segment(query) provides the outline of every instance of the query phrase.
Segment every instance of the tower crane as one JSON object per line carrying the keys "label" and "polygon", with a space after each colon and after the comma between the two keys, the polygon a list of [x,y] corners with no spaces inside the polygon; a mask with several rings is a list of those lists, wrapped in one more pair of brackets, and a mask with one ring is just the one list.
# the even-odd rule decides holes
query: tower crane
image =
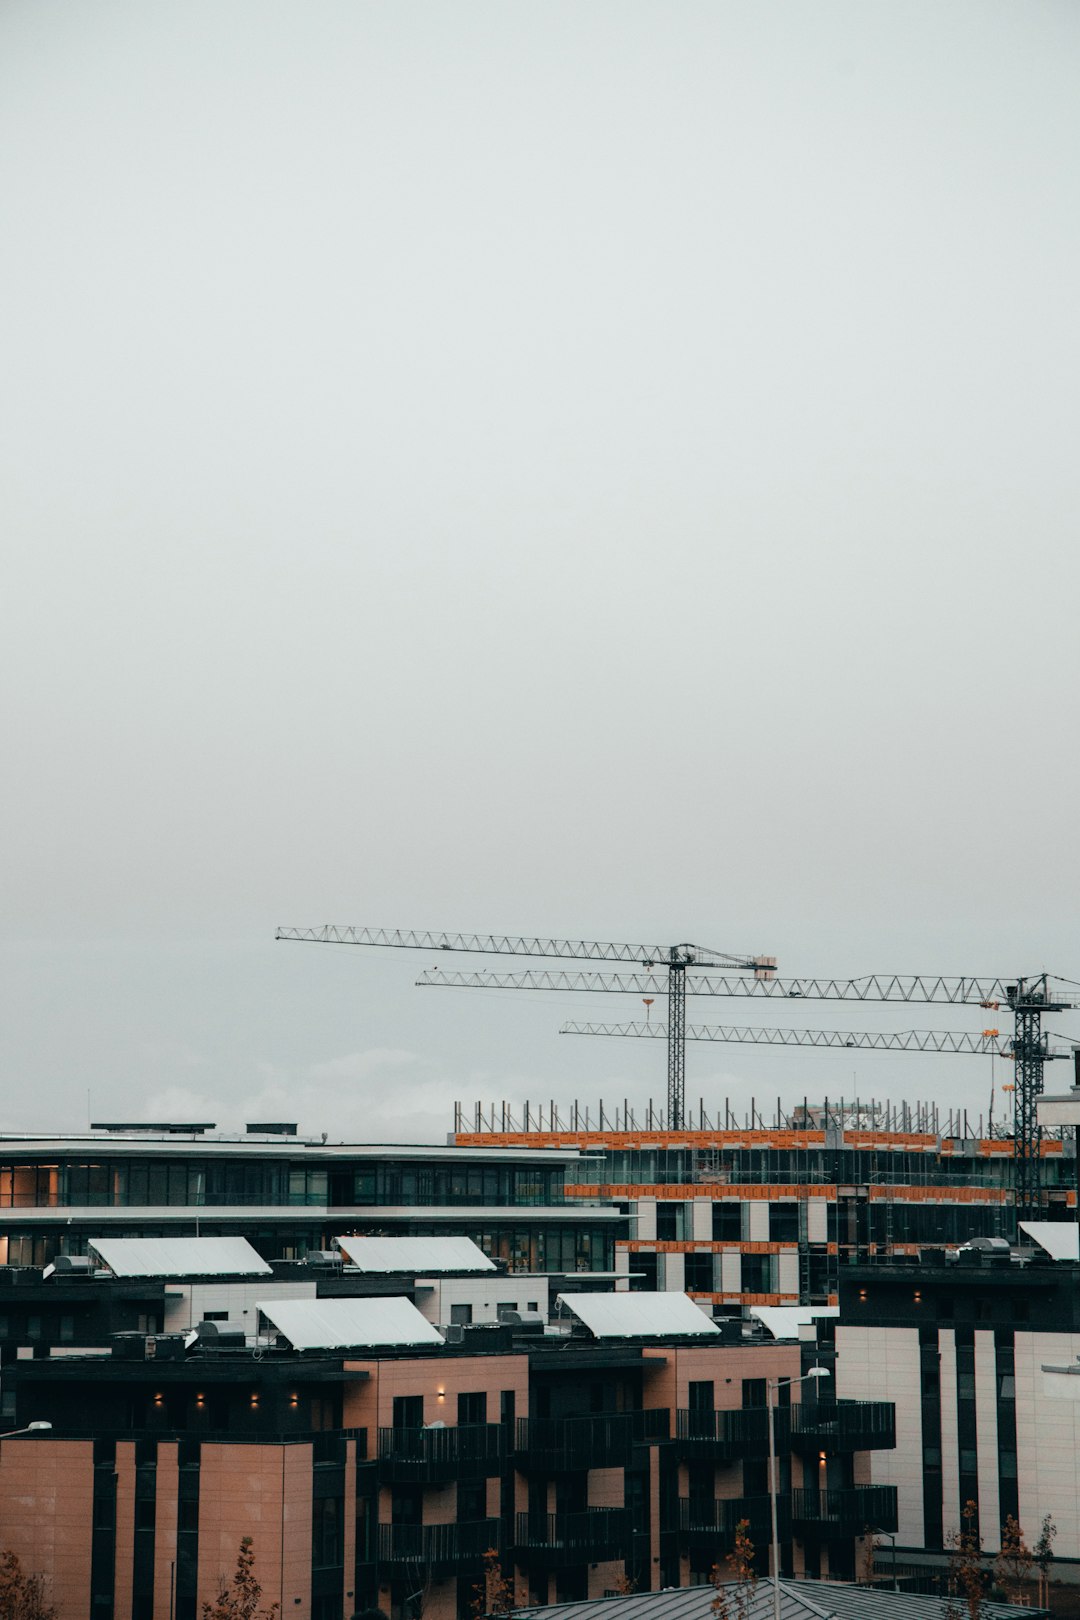
{"label": "tower crane", "polygon": [[[645,971],[595,970],[443,971],[437,967],[422,974],[416,983],[427,986],[614,993],[668,999],[667,1023],[641,1026],[639,1032],[667,1040],[668,1128],[679,1129],[684,1123],[686,1018],[686,995],[767,999],[964,1004],[992,1010],[1007,1006],[1015,1023],[1009,1053],[1015,1065],[1015,1196],[1017,1219],[1031,1218],[1038,1210],[1040,1137],[1035,1106],[1043,1087],[1043,1063],[1063,1053],[1051,1049],[1042,1026],[1043,1016],[1080,1006],[1076,991],[1057,988],[1062,982],[1046,972],[1018,978],[879,975],[850,978],[775,978],[775,957],[722,953],[691,944],[660,946],[505,935],[487,935],[323,925],[311,928],[281,927],[275,937],[291,941],[612,963]],[[935,1032],[907,1032],[910,1050],[961,1050],[965,1047],[918,1045],[915,1037]],[[800,1044],[779,1039],[771,1044]]]}
{"label": "tower crane", "polygon": [[666,994],[669,1012],[666,1027],[668,1120],[673,1128],[681,1128],[684,1118],[685,1078],[685,1016],[688,968],[729,970],[753,974],[752,982],[768,983],[775,973],[776,958],[759,955],[724,953],[688,943],[664,946],[520,936],[387,929],[329,924],[311,928],[283,927],[277,930],[276,939],[302,942],[555,959],[573,958],[631,964],[658,972],[653,980],[654,994]]}
{"label": "tower crane", "polygon": [[[852,979],[801,978],[780,980],[773,974],[752,978],[706,973],[690,978],[691,995],[801,1000],[969,1004],[993,1011],[1005,1005],[1013,1015],[1014,1028],[1009,1053],[1015,1065],[1014,1185],[1017,1220],[1029,1219],[1038,1214],[1040,1136],[1036,1113],[1037,1098],[1043,1090],[1043,1063],[1064,1053],[1051,1049],[1041,1026],[1044,1015],[1080,1006],[1076,993],[1057,989],[1061,981],[1044,972],[1024,978],[873,975]],[[606,992],[650,996],[662,989],[656,976],[628,973],[533,971],[505,974],[485,972],[445,973],[435,970],[422,974],[419,984],[492,988]],[[914,1037],[923,1032],[909,1032],[909,1050],[935,1050],[932,1044],[918,1045]],[[655,1026],[641,1025],[634,1032],[651,1036]],[[678,1037],[685,1044],[686,1030],[684,1014]],[[807,1044],[777,1039],[770,1044]],[[854,1044],[865,1044],[855,1035]]]}

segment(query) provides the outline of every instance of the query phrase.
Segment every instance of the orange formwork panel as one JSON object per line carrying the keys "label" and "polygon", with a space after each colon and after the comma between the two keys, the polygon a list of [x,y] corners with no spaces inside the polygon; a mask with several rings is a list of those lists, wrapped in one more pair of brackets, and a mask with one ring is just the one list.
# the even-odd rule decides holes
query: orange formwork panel
{"label": "orange formwork panel", "polygon": [[769,1200],[818,1198],[835,1201],[838,1192],[835,1185],[708,1183],[620,1184],[600,1184],[566,1185],[566,1197],[587,1198],[628,1199],[649,1197],[664,1200],[686,1201],[690,1198],[744,1200]]}
{"label": "orange formwork panel", "polygon": [[825,1131],[777,1129],[740,1129],[693,1131],[626,1131],[584,1129],[575,1131],[454,1132],[454,1145],[465,1147],[503,1146],[510,1147],[548,1147],[557,1148],[581,1146],[620,1149],[667,1147],[739,1148],[760,1146],[796,1150],[825,1145]]}

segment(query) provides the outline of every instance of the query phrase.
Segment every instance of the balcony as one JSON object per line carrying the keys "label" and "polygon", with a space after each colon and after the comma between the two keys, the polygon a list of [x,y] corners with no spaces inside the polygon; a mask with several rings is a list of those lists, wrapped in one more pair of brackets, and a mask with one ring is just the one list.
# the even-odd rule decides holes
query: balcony
{"label": "balcony", "polygon": [[[744,1520],[749,1521],[749,1536],[756,1546],[767,1545],[771,1537],[769,1496],[765,1495],[717,1500],[684,1498],[679,1499],[679,1536],[699,1552],[704,1542],[720,1563],[734,1547],[737,1525]],[[790,1537],[790,1514],[786,1500],[781,1496],[778,1501],[778,1526],[781,1541]]]}
{"label": "balcony", "polygon": [[[720,1464],[754,1455],[765,1455],[768,1449],[767,1414],[765,1407],[722,1410],[679,1409],[676,1414],[676,1451],[680,1459],[716,1462]],[[777,1423],[777,1439],[779,1445],[782,1427]]]}
{"label": "balcony", "polygon": [[563,1514],[518,1513],[516,1517],[516,1551],[520,1561],[550,1569],[624,1558],[629,1553],[633,1526],[630,1513],[622,1508],[593,1508],[582,1511]]}
{"label": "balcony", "polygon": [[467,1479],[484,1478],[501,1472],[505,1457],[504,1429],[498,1424],[471,1424],[440,1428],[379,1428],[379,1475],[384,1482],[430,1484]]}
{"label": "balcony", "polygon": [[378,1526],[378,1559],[381,1566],[411,1567],[416,1570],[438,1570],[448,1572],[479,1567],[486,1552],[500,1545],[501,1521],[495,1517],[471,1522],[410,1525],[395,1524]]}
{"label": "balcony", "polygon": [[892,1486],[878,1485],[835,1489],[794,1489],[791,1494],[791,1514],[795,1535],[808,1534],[816,1537],[835,1538],[860,1535],[869,1527],[892,1534],[897,1530],[897,1488]]}
{"label": "balcony", "polygon": [[630,1463],[636,1434],[635,1419],[644,1417],[644,1413],[614,1413],[594,1416],[559,1419],[522,1418],[517,1421],[516,1443],[518,1467],[524,1471],[551,1473],[602,1467],[625,1467]]}
{"label": "balcony", "polygon": [[823,1450],[832,1455],[868,1450],[895,1448],[895,1406],[887,1402],[838,1401],[834,1403],[802,1403],[789,1409],[790,1448],[798,1452]]}

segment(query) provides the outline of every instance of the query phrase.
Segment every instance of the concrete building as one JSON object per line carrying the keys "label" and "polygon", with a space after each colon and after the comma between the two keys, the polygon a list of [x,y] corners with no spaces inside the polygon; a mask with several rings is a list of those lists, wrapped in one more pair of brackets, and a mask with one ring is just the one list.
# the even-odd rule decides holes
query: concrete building
{"label": "concrete building", "polygon": [[[863,1110],[805,1110],[808,1123],[670,1131],[619,1127],[542,1129],[503,1129],[498,1115],[491,1127],[458,1114],[454,1142],[472,1151],[482,1144],[578,1150],[583,1157],[568,1167],[565,1196],[573,1201],[615,1200],[629,1217],[629,1232],[615,1234],[615,1268],[630,1289],[684,1289],[720,1314],[746,1314],[753,1306],[836,1302],[845,1267],[958,1246],[972,1238],[1013,1236],[1013,1140],[947,1134],[931,1129],[882,1128]],[[1052,1218],[1071,1219],[1076,1207],[1074,1142],[1046,1139],[1041,1162],[1045,1213]]]}

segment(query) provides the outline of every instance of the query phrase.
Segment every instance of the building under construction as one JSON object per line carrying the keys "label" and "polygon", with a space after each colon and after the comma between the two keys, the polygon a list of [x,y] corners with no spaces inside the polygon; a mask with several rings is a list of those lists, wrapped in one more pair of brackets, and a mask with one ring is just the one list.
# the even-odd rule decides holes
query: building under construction
{"label": "building under construction", "polygon": [[[1010,1236],[1015,1225],[1013,1137],[983,1134],[986,1122],[930,1106],[898,1106],[861,1101],[801,1105],[794,1113],[764,1117],[753,1103],[742,1124],[729,1111],[711,1120],[702,1108],[680,1131],[661,1128],[650,1111],[641,1124],[627,1106],[592,1115],[575,1106],[567,1118],[551,1104],[514,1111],[505,1105],[456,1110],[454,1140],[460,1148],[579,1149],[572,1175],[588,1167],[588,1178],[566,1183],[565,1197],[582,1203],[615,1202],[629,1217],[628,1236],[614,1235],[614,1267],[633,1289],[685,1290],[723,1315],[754,1306],[837,1303],[840,1267],[955,1247],[973,1238]],[[1040,1143],[1038,1205],[1042,1218],[1076,1218],[1076,1156],[1071,1131],[1045,1132]]]}

